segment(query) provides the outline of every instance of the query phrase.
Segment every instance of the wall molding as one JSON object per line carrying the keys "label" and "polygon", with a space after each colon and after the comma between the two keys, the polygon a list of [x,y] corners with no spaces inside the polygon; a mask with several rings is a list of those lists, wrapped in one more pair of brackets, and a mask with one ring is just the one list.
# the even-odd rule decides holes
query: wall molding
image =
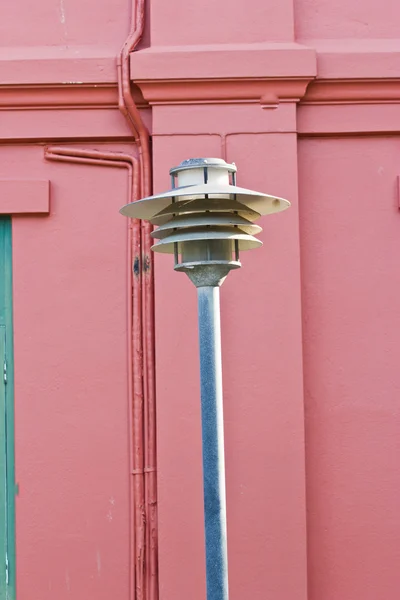
{"label": "wall molding", "polygon": [[131,54],[131,78],[142,92],[145,99],[150,105],[170,104],[258,103],[265,107],[275,106],[282,101],[298,101],[304,94],[308,84],[316,75],[316,56],[314,50],[293,42],[294,43],[272,43],[167,47],[151,47]]}
{"label": "wall molding", "polygon": [[116,60],[119,48],[104,46],[80,46],[73,45],[69,46],[44,46],[22,47],[0,47],[0,81],[2,85],[37,85],[42,84],[49,85],[83,83],[116,83],[117,79]]}
{"label": "wall molding", "polygon": [[310,40],[303,43],[281,43],[167,47],[153,47],[133,53],[131,57],[131,67],[132,79],[141,90],[145,99],[152,105],[163,104],[249,103],[259,102],[266,107],[289,101],[311,104],[362,103],[400,103],[400,43],[396,40]]}
{"label": "wall molding", "polygon": [[[400,77],[395,79],[337,79],[327,80],[308,78],[256,78],[157,80],[137,80],[133,88],[134,99],[138,107],[143,109],[151,105],[251,103],[259,103],[266,108],[275,106],[282,102],[301,102],[301,104],[375,104],[400,103]],[[109,109],[116,109],[118,105],[118,90],[115,84],[100,84],[32,85],[0,85],[0,111],[11,110]]]}
{"label": "wall molding", "polygon": [[[162,104],[172,104],[259,103],[266,108],[277,106],[281,102],[300,102],[304,104],[400,103],[400,43],[395,40],[315,40],[302,43],[274,43],[165,47],[152,47],[131,53],[131,74],[134,98],[139,108]],[[118,105],[118,92],[116,80],[116,60],[113,49],[100,47],[78,48],[34,48],[28,57],[25,49],[0,49],[0,110],[115,109]]]}
{"label": "wall molding", "polygon": [[400,103],[351,103],[321,104],[302,104],[298,107],[297,116],[297,132],[299,136],[333,136],[344,135],[348,136],[357,135],[400,135]]}
{"label": "wall molding", "polygon": [[[167,47],[152,47],[131,53],[131,74],[133,95],[148,127],[152,129],[151,106],[177,107],[212,104],[229,105],[250,105],[268,109],[281,108],[263,122],[263,129],[297,131],[301,135],[326,135],[360,133],[396,133],[400,103],[400,42],[391,40],[316,40],[302,43],[276,43]],[[6,143],[20,140],[131,139],[131,132],[119,114],[115,50],[110,48],[91,47],[66,49],[34,48],[28,58],[25,49],[0,49],[0,108],[1,140]],[[42,111],[40,123],[35,117],[36,111]],[[281,123],[285,111],[286,124]],[[296,124],[295,102],[298,106]]]}
{"label": "wall molding", "polygon": [[[118,90],[117,85],[104,83],[92,84],[74,83],[76,84],[0,85],[0,110],[17,110],[36,109],[40,110],[63,109],[77,109],[82,108],[87,109],[118,108]],[[138,87],[134,86],[133,93],[136,104],[139,108],[143,108],[147,105]]]}
{"label": "wall molding", "polygon": [[50,182],[47,180],[12,180],[0,179],[0,195],[1,199],[0,208],[0,214],[6,215],[13,214],[25,214],[48,215],[50,211]]}
{"label": "wall molding", "polygon": [[338,79],[343,80],[360,79],[379,80],[400,78],[400,39],[374,39],[370,38],[360,39],[347,38],[342,39],[320,40],[308,40],[303,44],[313,47],[317,55],[317,63],[318,79]]}
{"label": "wall molding", "polygon": [[400,103],[400,79],[351,79],[323,80],[307,78],[244,79],[221,79],[136,81],[142,92],[144,97],[150,105],[199,104],[253,103],[258,102],[265,108],[277,106],[280,102],[298,102],[306,104],[375,104]]}
{"label": "wall molding", "polygon": [[305,95],[302,99],[302,104],[359,104],[400,103],[400,77],[395,79],[335,79],[329,80],[317,79],[310,84],[307,89]]}
{"label": "wall molding", "polygon": [[307,87],[311,80],[310,78],[292,78],[262,79],[244,78],[240,79],[212,79],[154,80],[150,81],[136,80],[135,82],[140,88],[145,99],[150,105],[203,104],[227,104],[260,103],[263,108],[275,107],[281,102],[297,102],[305,93]]}
{"label": "wall molding", "polygon": [[219,79],[272,79],[313,78],[317,75],[316,53],[314,49],[294,42],[287,43],[269,43],[202,45],[161,47],[155,46],[131,53],[131,74],[132,80],[137,81]]}

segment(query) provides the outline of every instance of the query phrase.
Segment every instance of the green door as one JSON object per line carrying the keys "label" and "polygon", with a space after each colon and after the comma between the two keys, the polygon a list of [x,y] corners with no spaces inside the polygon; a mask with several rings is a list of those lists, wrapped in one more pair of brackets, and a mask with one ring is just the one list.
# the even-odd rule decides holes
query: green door
{"label": "green door", "polygon": [[0,600],[14,600],[15,596],[15,500],[14,457],[14,392],[13,359],[12,314],[12,270],[11,219],[7,217],[0,217]]}

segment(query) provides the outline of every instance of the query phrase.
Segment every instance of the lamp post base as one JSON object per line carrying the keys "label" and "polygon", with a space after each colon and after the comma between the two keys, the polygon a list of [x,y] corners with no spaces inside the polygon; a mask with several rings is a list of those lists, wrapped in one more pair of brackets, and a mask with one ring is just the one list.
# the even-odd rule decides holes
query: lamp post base
{"label": "lamp post base", "polygon": [[204,287],[220,287],[225,280],[230,271],[241,267],[241,263],[238,261],[217,262],[213,263],[211,261],[207,264],[202,263],[198,264],[180,264],[175,267],[175,270],[185,272],[197,288]]}

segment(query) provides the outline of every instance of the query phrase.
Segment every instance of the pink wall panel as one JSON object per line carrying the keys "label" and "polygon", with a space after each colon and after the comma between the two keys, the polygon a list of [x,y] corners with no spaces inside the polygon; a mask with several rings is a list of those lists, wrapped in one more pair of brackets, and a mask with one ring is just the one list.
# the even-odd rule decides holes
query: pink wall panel
{"label": "pink wall panel", "polygon": [[277,2],[266,2],[262,0],[250,0],[250,2],[233,2],[229,0],[204,0],[200,2],[189,2],[185,0],[175,0],[172,4],[163,0],[151,0],[151,41],[154,46],[168,46],[210,44],[231,44],[273,41],[289,41],[293,39],[293,2],[289,0],[281,0]]}
{"label": "pink wall panel", "polygon": [[128,33],[129,13],[129,3],[124,0],[114,0],[110,2],[102,2],[75,0],[19,0],[15,2],[2,2],[0,6],[0,46],[20,47],[33,46],[41,47],[48,46],[63,46],[66,50],[71,46],[86,46],[93,45],[114,47],[118,51]]}
{"label": "pink wall panel", "polygon": [[231,524],[231,591],[239,597],[249,596],[262,600],[268,595],[284,600],[306,599],[304,464],[304,439],[300,299],[295,290],[299,288],[299,253],[296,166],[296,139],[294,135],[262,134],[258,135],[238,135],[228,139],[227,158],[238,165],[238,185],[290,198],[292,206],[289,211],[259,220],[264,232],[258,236],[265,244],[260,250],[242,253],[243,270],[231,274],[222,290],[222,320],[224,351],[224,373],[227,428],[227,490],[232,494],[227,514]]}
{"label": "pink wall panel", "polygon": [[314,39],[323,40],[349,38],[359,39],[378,38],[398,40],[398,25],[397,18],[399,7],[397,0],[383,0],[379,2],[372,0],[365,0],[361,2],[354,0],[301,0],[295,0],[296,36],[300,39]]}
{"label": "pink wall panel", "polygon": [[396,138],[304,140],[300,145],[300,198],[304,331],[307,488],[310,600],[397,599],[400,585],[400,517],[399,508],[400,474],[398,467],[400,444],[400,373],[398,365],[400,320],[399,291],[400,217],[397,205],[397,178],[399,167],[400,140]]}
{"label": "pink wall panel", "polygon": [[[280,599],[306,600],[303,407],[302,396],[301,318],[299,297],[294,290],[300,290],[296,199],[297,186],[295,177],[287,178],[287,172],[296,172],[296,141],[294,135],[240,135],[228,139],[227,158],[236,162],[239,170],[239,184],[291,197],[294,205],[291,211],[262,220],[264,248],[247,255],[243,253],[243,269],[230,275],[221,290],[227,481],[228,531],[231,592],[233,598],[246,596],[262,600],[269,594]],[[205,594],[201,464],[201,440],[197,336],[196,291],[184,274],[174,273],[172,257],[156,257],[156,324],[158,416],[160,573],[161,596],[165,598],[184,597],[201,600]],[[214,136],[176,136],[154,138],[155,190],[160,191],[169,185],[168,168],[185,158],[195,155],[220,156],[220,141]],[[181,116],[183,121],[191,117],[188,106]],[[282,156],[287,157],[284,170]]]}
{"label": "pink wall panel", "polygon": [[127,351],[127,223],[117,212],[127,193],[126,171],[83,166],[52,164],[44,161],[42,147],[1,147],[0,176],[51,179],[51,216],[13,218],[16,444],[16,476],[19,487],[17,501],[17,577],[18,597],[45,600],[76,598],[129,598],[129,501]]}

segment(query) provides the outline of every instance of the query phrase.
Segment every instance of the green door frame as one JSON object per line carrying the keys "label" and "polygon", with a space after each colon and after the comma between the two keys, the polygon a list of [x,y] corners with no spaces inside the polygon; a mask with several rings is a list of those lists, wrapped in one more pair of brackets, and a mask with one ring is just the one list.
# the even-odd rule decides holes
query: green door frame
{"label": "green door frame", "polygon": [[12,292],[12,240],[11,217],[1,215],[0,220],[0,483],[0,599],[14,600],[16,592],[15,561],[15,489],[14,428],[14,374],[13,341]]}

